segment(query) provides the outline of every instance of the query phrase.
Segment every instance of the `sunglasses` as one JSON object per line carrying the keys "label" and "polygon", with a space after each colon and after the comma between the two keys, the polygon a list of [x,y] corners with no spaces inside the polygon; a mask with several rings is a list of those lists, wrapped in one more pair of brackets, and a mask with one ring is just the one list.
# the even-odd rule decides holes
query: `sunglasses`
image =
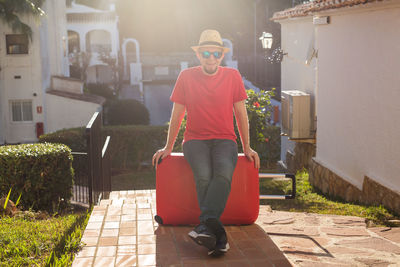
{"label": "sunglasses", "polygon": [[200,52],[200,53],[202,57],[207,59],[208,57],[209,59],[212,54],[215,57],[213,58],[220,59],[222,57],[223,53],[218,51],[212,52],[207,51],[204,51]]}

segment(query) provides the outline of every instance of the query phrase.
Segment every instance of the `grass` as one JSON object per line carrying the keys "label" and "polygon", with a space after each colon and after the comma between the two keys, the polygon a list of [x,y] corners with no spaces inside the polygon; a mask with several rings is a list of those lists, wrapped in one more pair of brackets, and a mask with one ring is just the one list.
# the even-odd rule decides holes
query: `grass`
{"label": "grass", "polygon": [[113,191],[126,190],[138,190],[151,189],[155,189],[156,177],[156,173],[153,168],[149,167],[140,171],[135,171],[127,172],[118,175],[112,176],[111,186]]}
{"label": "grass", "polygon": [[21,213],[14,217],[5,216],[0,218],[0,266],[66,266],[71,265],[75,253],[79,250],[81,246],[80,242],[83,230],[85,229],[89,216],[87,212],[83,212],[56,216],[45,216],[30,211]]}
{"label": "grass", "polygon": [[[351,216],[356,216],[365,218],[369,224],[391,226],[390,220],[399,218],[396,215],[389,212],[388,210],[381,206],[368,206],[355,203],[351,203],[332,197],[327,196],[311,186],[308,180],[308,174],[305,170],[296,174],[296,183],[297,187],[296,194],[296,198],[292,200],[261,200],[261,203],[270,205],[272,209],[277,210],[296,212],[304,212],[324,214],[329,214]],[[261,193],[274,194],[289,194],[291,188],[290,183],[279,183],[272,181],[265,180],[260,182],[260,189]]]}
{"label": "grass", "polygon": [[[365,218],[369,224],[391,226],[389,220],[398,219],[398,216],[389,212],[388,210],[381,206],[368,206],[342,201],[338,199],[326,196],[311,186],[308,181],[308,173],[304,171],[297,173],[296,178],[297,187],[296,194],[296,198],[292,200],[260,200],[261,204],[266,205],[270,205],[272,209],[293,212],[303,212],[352,216],[356,216]],[[155,189],[155,173],[154,169],[148,169],[138,172],[129,172],[112,177],[112,190],[154,189]],[[268,179],[262,179],[260,182],[260,194],[275,194],[279,195],[286,194],[290,194],[291,186],[290,182],[275,181]],[[271,172],[271,170],[263,171],[262,172]]]}

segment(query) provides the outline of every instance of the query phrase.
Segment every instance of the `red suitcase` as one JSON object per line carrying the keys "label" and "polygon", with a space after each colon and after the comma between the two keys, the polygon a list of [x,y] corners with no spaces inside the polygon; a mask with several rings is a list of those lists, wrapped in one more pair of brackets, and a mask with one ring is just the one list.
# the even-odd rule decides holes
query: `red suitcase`
{"label": "red suitcase", "polygon": [[[247,160],[244,154],[239,154],[237,164],[233,176],[231,190],[224,213],[221,217],[222,224],[232,224],[237,225],[254,223],[258,216],[259,210],[259,199],[291,199],[295,198],[296,188],[296,182],[294,174],[277,174],[259,173],[254,167],[254,163]],[[173,153],[159,163],[156,173],[156,203],[157,215],[154,217],[159,224],[175,225],[199,224],[199,220],[200,210],[198,204],[193,174],[189,165],[184,158],[182,153]],[[266,178],[282,180],[291,180],[292,184],[292,190],[291,195],[259,195],[259,178]]]}
{"label": "red suitcase", "polygon": [[[199,218],[200,213],[192,170],[184,158],[182,153],[173,153],[167,157],[158,165],[156,173],[156,188],[157,220],[162,224],[176,225],[195,224],[199,223]],[[259,181],[258,170],[254,167],[254,163],[249,161],[243,154],[239,154],[237,165],[234,172],[231,188],[231,192],[224,212],[221,217],[222,224],[233,224],[237,225],[244,224],[251,224],[257,219],[259,211]]]}

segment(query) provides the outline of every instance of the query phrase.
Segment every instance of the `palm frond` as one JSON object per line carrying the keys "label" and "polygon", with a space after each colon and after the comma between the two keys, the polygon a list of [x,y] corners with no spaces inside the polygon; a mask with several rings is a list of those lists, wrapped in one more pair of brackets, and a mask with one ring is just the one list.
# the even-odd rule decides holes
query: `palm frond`
{"label": "palm frond", "polygon": [[29,25],[26,24],[21,21],[18,15],[24,15],[22,14],[32,15],[38,17],[45,15],[45,12],[41,8],[41,7],[45,0],[0,0],[0,17],[1,21],[2,21],[10,26],[13,32],[18,32],[29,35],[30,40],[32,40],[32,31]]}
{"label": "palm frond", "polygon": [[32,31],[29,25],[26,24],[21,21],[17,15],[11,13],[4,17],[4,21],[10,26],[13,32],[19,32],[25,34],[27,34],[29,37],[31,41],[32,39]]}

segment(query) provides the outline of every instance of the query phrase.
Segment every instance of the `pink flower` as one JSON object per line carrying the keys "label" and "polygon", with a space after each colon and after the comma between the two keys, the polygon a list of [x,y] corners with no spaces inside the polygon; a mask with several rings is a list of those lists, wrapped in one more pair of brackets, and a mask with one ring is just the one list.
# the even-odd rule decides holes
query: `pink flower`
{"label": "pink flower", "polygon": [[269,142],[269,138],[265,138],[265,142]]}
{"label": "pink flower", "polygon": [[253,105],[258,108],[260,107],[260,104],[258,102],[254,102],[254,104]]}

